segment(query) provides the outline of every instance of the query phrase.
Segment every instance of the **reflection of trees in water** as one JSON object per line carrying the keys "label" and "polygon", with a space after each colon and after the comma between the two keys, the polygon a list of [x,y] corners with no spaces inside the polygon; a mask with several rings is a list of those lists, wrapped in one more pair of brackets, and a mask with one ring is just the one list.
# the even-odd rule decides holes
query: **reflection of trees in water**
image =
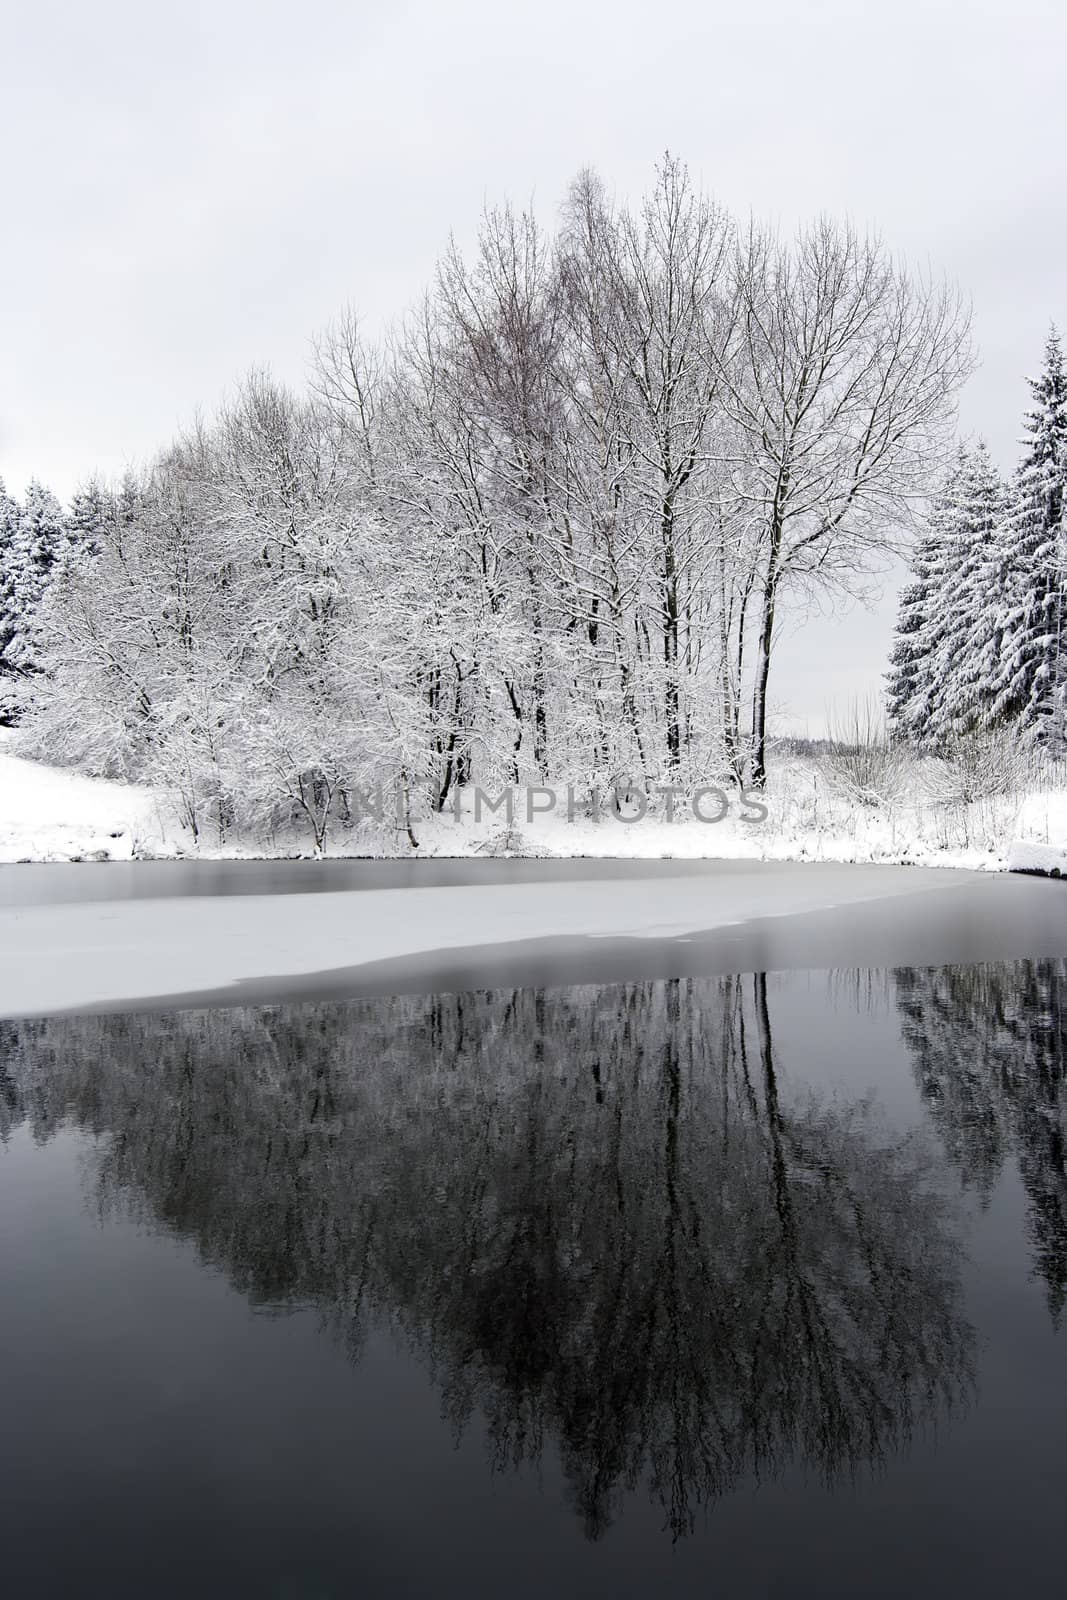
{"label": "reflection of trees in water", "polygon": [[646,1483],[676,1534],[744,1472],[774,1473],[795,1456],[829,1477],[877,1461],[970,1385],[971,1332],[962,1315],[954,1234],[916,1141],[887,1134],[866,1105],[828,1104],[779,1083],[766,979],[757,978],[395,999],[334,1006],[72,1019],[22,1024],[8,1043],[19,1114],[46,1138],[69,1112],[79,1125],[108,1134],[96,1159],[99,1204],[136,1210],[189,1236],[255,1302],[317,1305],[356,1351],[366,1317],[383,1315],[431,1368],[457,1431],[479,1410],[500,1463],[535,1459],[545,1443],[558,1448],[576,1508],[593,1537],[608,1525],[620,1493]]}
{"label": "reflection of trees in water", "polygon": [[1028,1199],[1030,1232],[1036,1269],[1045,1281],[1050,1311],[1058,1322],[1067,1294],[1067,1178],[1065,1136],[1067,1124],[1067,964],[1060,959],[928,970],[901,969],[895,973],[897,999],[920,1090],[950,1155],[968,1183],[987,1199],[1006,1160],[1015,1155]]}
{"label": "reflection of trees in water", "polygon": [[14,1123],[20,1120],[21,1110],[19,1089],[12,1072],[12,1066],[19,1041],[19,1025],[0,1019],[0,1141],[6,1140]]}

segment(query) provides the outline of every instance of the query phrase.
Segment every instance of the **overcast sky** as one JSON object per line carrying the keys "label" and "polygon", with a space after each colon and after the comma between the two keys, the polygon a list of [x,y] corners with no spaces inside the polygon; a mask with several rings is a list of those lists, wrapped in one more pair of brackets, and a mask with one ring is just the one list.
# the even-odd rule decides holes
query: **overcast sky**
{"label": "overcast sky", "polygon": [[[313,332],[350,301],[373,330],[406,307],[425,283],[449,232],[470,240],[485,200],[531,201],[547,222],[577,168],[594,164],[619,196],[639,195],[664,148],[679,154],[729,209],[790,223],[824,210],[876,225],[893,248],[956,279],[972,299],[981,366],[963,397],[962,426],[985,435],[1007,469],[1049,319],[1067,324],[1067,7],[1062,4],[833,3],[727,6],[708,0],[633,5],[624,0],[444,0],[373,4],[228,0],[161,5],[150,0],[0,0],[0,474],[17,494],[34,475],[65,497],[94,469],[111,475],[148,456],[200,407],[208,411],[253,362],[299,384]],[[816,729],[828,705],[875,686],[888,643],[894,604],[893,583],[875,611],[810,625],[786,643],[777,673],[780,708]]]}

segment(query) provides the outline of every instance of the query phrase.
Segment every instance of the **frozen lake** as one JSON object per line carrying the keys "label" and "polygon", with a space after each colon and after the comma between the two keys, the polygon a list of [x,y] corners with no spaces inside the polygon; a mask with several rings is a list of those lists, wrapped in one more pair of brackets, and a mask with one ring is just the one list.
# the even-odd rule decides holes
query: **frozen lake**
{"label": "frozen lake", "polygon": [[932,964],[1067,954],[1067,884],[1044,879],[934,868],[823,863],[435,860],[423,862],[210,862],[0,867],[0,1017],[102,1007],[236,1003],[489,987],[860,965]]}
{"label": "frozen lake", "polygon": [[[917,1596],[1054,1592],[1062,1573],[1061,1511],[1067,1484],[1067,886],[1043,880],[900,869],[653,863],[440,862],[409,865],[299,863],[0,869],[5,1021],[0,1021],[0,1497],[5,1579],[18,1596],[457,1596]],[[229,941],[309,938],[318,918],[358,961],[242,978]],[[189,995],[178,972],[147,1006],[136,984],[163,974],[173,923],[208,944],[220,980]],[[23,1004],[10,971],[27,972],[52,938],[51,994],[77,1006],[78,982],[113,984],[82,1010]],[[396,953],[406,923],[390,896],[408,897],[419,935]],[[470,932],[495,925],[503,942],[469,943]]]}

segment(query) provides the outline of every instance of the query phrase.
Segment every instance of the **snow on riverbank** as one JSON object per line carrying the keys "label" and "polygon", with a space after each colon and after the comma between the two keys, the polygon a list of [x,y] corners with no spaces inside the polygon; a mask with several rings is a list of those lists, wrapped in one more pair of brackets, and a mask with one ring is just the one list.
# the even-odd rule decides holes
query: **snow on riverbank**
{"label": "snow on riverbank", "polygon": [[[813,762],[796,758],[775,765],[763,798],[768,809],[765,822],[746,822],[736,801],[721,823],[700,822],[685,808],[673,823],[650,818],[628,823],[606,815],[598,821],[535,816],[531,821],[517,810],[513,828],[506,828],[499,817],[476,822],[465,812],[461,824],[447,814],[417,824],[420,853],[447,855],[501,853],[642,858],[703,858],[923,865],[990,871],[1005,870],[1013,843],[1021,839],[1045,846],[1059,842],[1067,849],[1067,787],[1049,786],[1018,794],[955,804],[939,803],[920,797],[883,805],[865,804],[834,789]],[[374,853],[398,853],[397,845],[383,849],[368,831],[366,848]]]}
{"label": "snow on riverbank", "polygon": [[1008,864],[1011,871],[1034,873],[1067,878],[1067,844],[1057,846],[1026,841],[1017,841],[1009,851]]}
{"label": "snow on riverbank", "polygon": [[0,862],[94,859],[128,860],[142,853],[162,854],[175,853],[164,820],[165,812],[154,794],[146,788],[98,779],[11,754],[13,736],[9,730],[0,729]]}
{"label": "snow on riverbank", "polygon": [[[369,820],[350,830],[336,829],[327,840],[327,856],[468,856],[489,854],[698,859],[702,858],[893,863],[1004,870],[1014,843],[1067,849],[1067,788],[1050,785],[1021,794],[952,805],[916,798],[885,805],[867,805],[836,790],[814,762],[792,757],[775,764],[765,798],[769,814],[764,822],[746,822],[736,801],[722,822],[700,822],[683,806],[674,822],[649,816],[637,822],[558,815],[525,815],[525,790],[516,790],[514,822],[509,828],[502,813],[473,818],[471,797],[466,797],[461,820],[447,813],[415,821],[418,850],[414,852],[403,829]],[[147,788],[92,778],[15,755],[12,732],[0,729],[0,862],[188,856],[222,859],[310,854],[306,839],[295,833],[267,848],[255,840],[194,841],[175,821],[164,800]]]}

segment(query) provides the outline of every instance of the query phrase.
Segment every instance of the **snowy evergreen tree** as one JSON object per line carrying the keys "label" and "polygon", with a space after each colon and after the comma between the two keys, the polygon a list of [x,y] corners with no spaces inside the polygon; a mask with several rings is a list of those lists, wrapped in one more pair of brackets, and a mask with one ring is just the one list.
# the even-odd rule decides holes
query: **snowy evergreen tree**
{"label": "snowy evergreen tree", "polygon": [[889,713],[895,731],[920,747],[939,750],[963,734],[1011,729],[1057,752],[1067,741],[1067,656],[1065,590],[1064,488],[1067,477],[1067,384],[1059,338],[1053,330],[1047,342],[1043,375],[1031,383],[1035,404],[1027,416],[1026,450],[1008,492],[982,444],[960,453],[933,508],[927,534],[916,549],[912,582],[903,594],[889,676]]}
{"label": "snowy evergreen tree", "polygon": [[35,480],[31,480],[27,490],[16,538],[16,547],[19,552],[17,563],[17,586],[27,609],[37,604],[62,553],[66,540],[66,522],[61,505],[53,493]]}
{"label": "snowy evergreen tree", "polygon": [[991,720],[991,688],[1002,645],[1003,613],[991,600],[1004,590],[1002,535],[1008,502],[1006,485],[991,458],[985,442],[981,441],[962,454],[961,468],[954,492],[955,564],[947,574],[935,601],[938,619],[938,641],[929,661],[931,726],[928,743],[944,747],[955,738],[988,728]]}
{"label": "snowy evergreen tree", "polygon": [[1016,473],[1012,508],[1004,526],[1004,584],[1000,658],[994,685],[993,714],[997,720],[1015,723],[1041,744],[1060,750],[1067,741],[1064,694],[1067,687],[1067,654],[1065,597],[1067,536],[1064,519],[1067,466],[1067,382],[1059,336],[1053,328],[1046,343],[1044,369],[1039,379],[1030,381],[1035,403],[1027,415],[1025,454]]}
{"label": "snowy evergreen tree", "polygon": [[62,507],[51,491],[32,479],[14,525],[8,536],[0,605],[2,624],[0,667],[4,680],[2,715],[12,721],[22,707],[21,682],[38,670],[44,644],[37,614],[52,577],[67,548],[67,527]]}
{"label": "snowy evergreen tree", "polygon": [[962,468],[962,451],[955,461],[932,504],[926,526],[914,549],[910,564],[910,580],[901,595],[887,681],[887,716],[891,730],[909,743],[922,743],[927,736],[931,717],[932,685],[930,666],[936,617],[936,602],[947,561],[947,546],[952,536],[952,511],[955,489]]}
{"label": "snowy evergreen tree", "polygon": [[17,635],[15,592],[16,542],[21,516],[21,509],[15,499],[8,495],[0,478],[0,726],[11,720],[14,707],[14,699],[10,692],[10,683],[16,671],[8,653]]}
{"label": "snowy evergreen tree", "polygon": [[931,508],[925,532],[917,544],[911,566],[911,580],[902,594],[888,680],[888,716],[894,733],[921,748],[938,749],[960,733],[971,732],[986,721],[990,672],[987,657],[991,642],[995,645],[989,603],[989,578],[996,559],[996,534],[1005,512],[1005,489],[983,441],[972,447],[962,444]]}
{"label": "snowy evergreen tree", "polygon": [[94,478],[74,493],[66,523],[67,540],[71,554],[94,556],[100,552],[106,531],[118,514],[116,497]]}

